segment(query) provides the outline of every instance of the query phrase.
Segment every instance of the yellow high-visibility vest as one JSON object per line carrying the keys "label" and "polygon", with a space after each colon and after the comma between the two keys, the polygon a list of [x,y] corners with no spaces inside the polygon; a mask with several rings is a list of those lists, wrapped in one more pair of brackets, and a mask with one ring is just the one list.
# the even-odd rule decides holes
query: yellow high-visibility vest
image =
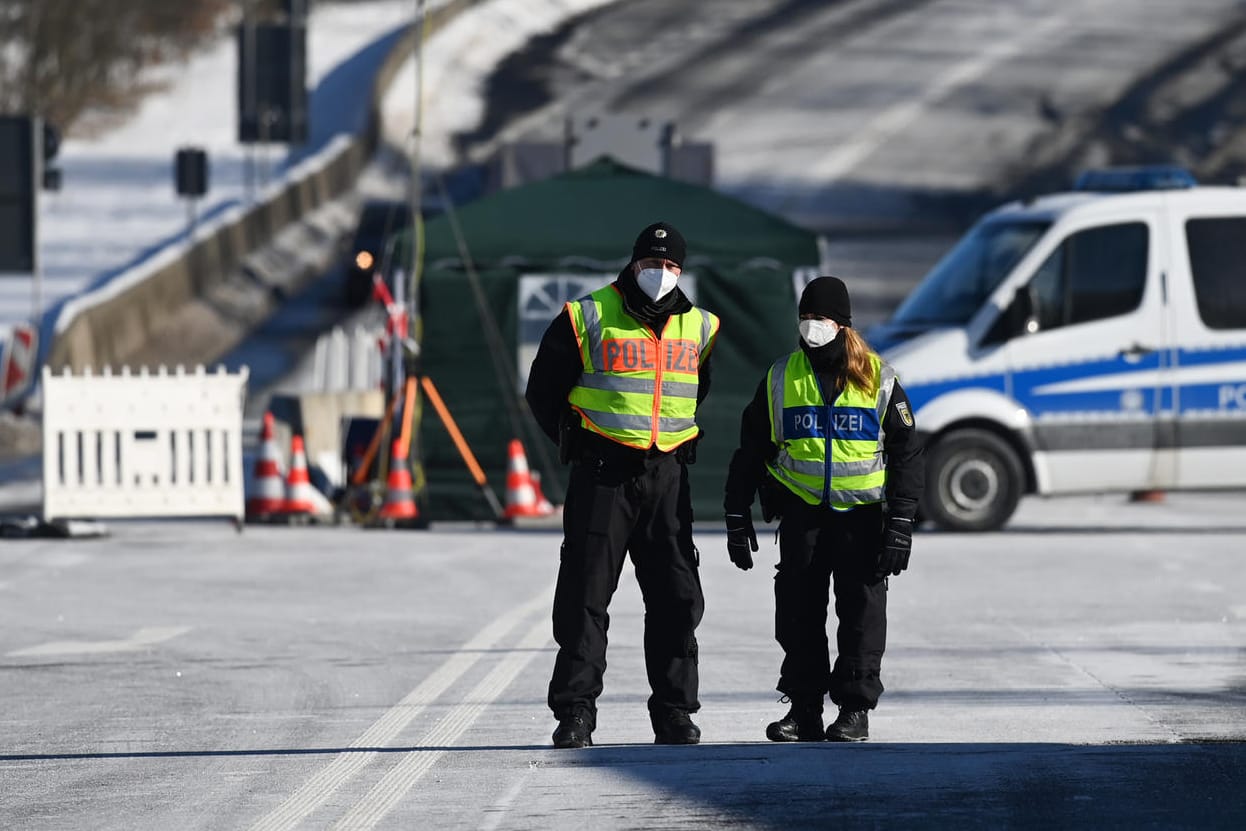
{"label": "yellow high-visibility vest", "polygon": [[569,396],[569,404],[581,415],[581,426],[627,446],[645,450],[654,446],[666,452],[695,437],[698,431],[695,421],[700,361],[709,353],[720,326],[717,316],[696,307],[685,313],[671,316],[659,337],[647,326],[627,314],[616,286],[610,285],[566,305],[581,352],[584,371]]}
{"label": "yellow high-visibility vest", "polygon": [[871,355],[872,368],[879,381],[877,393],[873,395],[849,383],[836,399],[828,405],[806,353],[799,350],[774,362],[767,375],[771,437],[778,450],[775,460],[766,462],[768,470],[780,482],[809,505],[826,504],[839,509],[883,501],[886,472],[883,455],[883,422],[895,381],[895,371],[876,355]]}

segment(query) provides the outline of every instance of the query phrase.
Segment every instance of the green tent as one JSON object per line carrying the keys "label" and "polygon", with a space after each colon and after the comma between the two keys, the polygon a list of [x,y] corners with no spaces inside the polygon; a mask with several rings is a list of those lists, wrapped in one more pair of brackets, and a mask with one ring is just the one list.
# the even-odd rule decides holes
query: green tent
{"label": "green tent", "polygon": [[[603,158],[591,166],[485,197],[427,222],[420,290],[420,338],[423,370],[434,383],[500,499],[504,499],[509,441],[518,436],[547,497],[556,504],[563,500],[567,470],[558,463],[556,447],[538,430],[521,397],[527,373],[543,331],[565,303],[613,280],[630,258],[631,243],[642,228],[659,219],[674,224],[687,239],[688,253],[680,283],[697,304],[721,316],[722,328],[712,355],[712,389],[697,418],[705,433],[692,474],[693,507],[700,520],[719,523],[726,468],[738,441],[740,414],[772,360],[795,347],[795,288],[817,273],[818,247],[815,235],[714,190],[648,174]],[[427,510],[430,520],[489,519],[492,514],[440,420],[424,407],[420,426],[420,452],[427,481]],[[398,262],[410,262],[410,238],[401,245]]]}

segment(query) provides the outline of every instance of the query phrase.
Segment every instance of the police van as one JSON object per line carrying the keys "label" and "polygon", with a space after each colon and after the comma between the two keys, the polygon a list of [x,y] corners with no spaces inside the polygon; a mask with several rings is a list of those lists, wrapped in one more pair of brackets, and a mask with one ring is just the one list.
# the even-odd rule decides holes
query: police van
{"label": "police van", "polygon": [[1090,180],[1084,188],[1000,207],[982,218],[934,267],[885,323],[869,332],[870,341],[898,371],[926,439],[927,482],[920,512],[941,528],[968,531],[994,530],[1007,523],[1022,495],[1246,487],[1246,188],[1197,186],[1167,179],[1124,193],[1118,179]]}

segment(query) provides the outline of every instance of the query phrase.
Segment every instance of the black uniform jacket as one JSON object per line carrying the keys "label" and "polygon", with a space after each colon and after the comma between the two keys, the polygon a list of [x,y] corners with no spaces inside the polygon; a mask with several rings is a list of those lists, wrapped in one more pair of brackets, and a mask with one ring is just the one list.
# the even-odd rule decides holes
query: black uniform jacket
{"label": "black uniform jacket", "polygon": [[[765,468],[765,462],[775,459],[777,448],[771,440],[767,384],[763,377],[753,398],[744,410],[741,421],[740,444],[730,463],[723,504],[726,513],[748,514],[755,491],[765,486],[781,505],[788,500],[801,500],[786,487],[774,481]],[[887,470],[885,492],[888,515],[911,519],[915,517],[924,482],[924,463],[922,442],[915,430],[908,397],[897,379],[894,385],[889,405],[883,420],[884,436],[883,451]],[[836,389],[832,375],[814,370],[823,390]]]}
{"label": "black uniform jacket", "polygon": [[[545,331],[530,369],[525,398],[539,426],[562,450],[563,460],[575,460],[587,454],[600,458],[640,457],[660,453],[653,447],[647,452],[628,447],[579,427],[579,417],[569,406],[568,397],[583,371],[583,361],[568,311],[564,308]],[[694,306],[677,287],[655,303],[639,289],[629,264],[613,283],[621,293],[625,311],[660,336],[670,316],[690,311]],[[699,404],[710,391],[710,355],[700,355],[697,399]]]}

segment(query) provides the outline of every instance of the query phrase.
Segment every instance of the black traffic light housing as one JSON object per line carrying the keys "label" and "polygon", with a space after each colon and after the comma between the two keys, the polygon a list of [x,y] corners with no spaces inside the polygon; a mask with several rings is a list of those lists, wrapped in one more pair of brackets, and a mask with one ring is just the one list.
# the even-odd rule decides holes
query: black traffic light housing
{"label": "black traffic light housing", "polygon": [[50,163],[54,160],[59,151],[61,143],[61,134],[59,129],[48,121],[42,121],[42,189],[52,191],[60,191],[62,179],[60,169],[52,167]]}
{"label": "black traffic light housing", "polygon": [[175,161],[175,181],[177,194],[182,196],[199,197],[207,193],[208,189],[208,176],[207,153],[202,148],[188,147],[177,150]]}
{"label": "black traffic light housing", "polygon": [[59,151],[61,143],[61,135],[59,129],[50,122],[44,121],[42,124],[42,137],[43,159],[45,166],[55,158]]}

